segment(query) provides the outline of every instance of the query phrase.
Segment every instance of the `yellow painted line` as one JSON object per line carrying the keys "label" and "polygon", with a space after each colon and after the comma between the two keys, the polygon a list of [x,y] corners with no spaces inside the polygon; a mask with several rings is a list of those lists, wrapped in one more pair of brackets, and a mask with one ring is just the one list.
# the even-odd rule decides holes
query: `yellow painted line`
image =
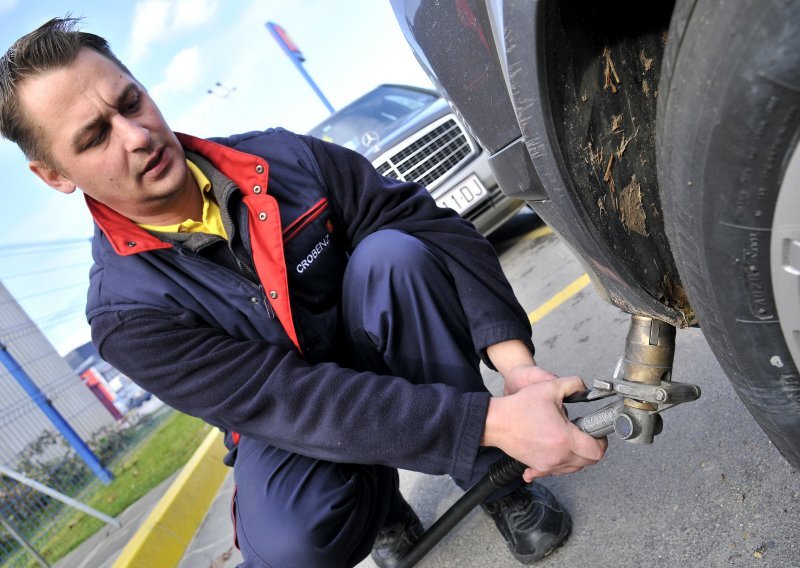
{"label": "yellow painted line", "polygon": [[526,241],[531,240],[535,240],[542,237],[549,235],[553,233],[552,229],[548,226],[545,225],[534,230],[523,236],[522,239]]}
{"label": "yellow painted line", "polygon": [[530,313],[528,315],[530,323],[533,324],[545,317],[548,314],[587,286],[590,282],[589,276],[585,273],[572,282],[540,306]]}
{"label": "yellow painted line", "polygon": [[123,550],[112,568],[174,568],[179,563],[230,469],[222,463],[222,459],[227,451],[223,443],[223,433],[216,429],[208,435],[181,471],[162,498]]}

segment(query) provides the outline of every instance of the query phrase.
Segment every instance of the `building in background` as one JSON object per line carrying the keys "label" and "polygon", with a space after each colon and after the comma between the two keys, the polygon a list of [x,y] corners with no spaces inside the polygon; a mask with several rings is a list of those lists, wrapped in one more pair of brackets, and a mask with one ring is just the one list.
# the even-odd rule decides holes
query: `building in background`
{"label": "building in background", "polygon": [[[157,421],[151,415],[160,401],[126,415],[136,397],[149,396],[127,378],[101,359],[91,344],[83,345],[63,358],[0,281],[0,427],[0,465],[83,502],[89,501],[100,487],[113,481],[112,464],[127,455]],[[43,551],[64,528],[74,523],[75,511],[61,502],[14,478],[0,475],[0,566],[14,568],[33,565],[30,550]],[[54,303],[59,315],[69,309]]]}
{"label": "building in background", "polygon": [[[0,281],[0,341],[38,388],[81,438],[88,442],[100,432],[114,425],[117,419],[58,353]],[[59,442],[57,430],[6,368],[0,364],[0,463],[15,469],[23,455],[30,459],[51,461],[69,452],[68,444]],[[45,439],[53,436],[57,442],[43,443]],[[42,448],[37,456],[36,447]]]}
{"label": "building in background", "polygon": [[124,413],[139,407],[151,398],[151,394],[140,387],[107,362],[103,360],[92,343],[89,341],[63,356],[66,361],[115,418],[122,419]]}

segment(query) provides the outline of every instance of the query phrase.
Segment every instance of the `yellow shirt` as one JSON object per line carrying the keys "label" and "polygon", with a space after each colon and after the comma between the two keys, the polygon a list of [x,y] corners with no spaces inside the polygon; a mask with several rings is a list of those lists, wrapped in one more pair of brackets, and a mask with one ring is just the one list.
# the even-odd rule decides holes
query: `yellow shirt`
{"label": "yellow shirt", "polygon": [[202,218],[199,222],[190,218],[178,224],[160,226],[142,224],[138,225],[145,229],[162,232],[199,232],[216,235],[227,239],[227,235],[223,224],[219,207],[210,194],[211,185],[210,181],[194,163],[187,159],[187,165],[201,191],[203,198],[203,207]]}

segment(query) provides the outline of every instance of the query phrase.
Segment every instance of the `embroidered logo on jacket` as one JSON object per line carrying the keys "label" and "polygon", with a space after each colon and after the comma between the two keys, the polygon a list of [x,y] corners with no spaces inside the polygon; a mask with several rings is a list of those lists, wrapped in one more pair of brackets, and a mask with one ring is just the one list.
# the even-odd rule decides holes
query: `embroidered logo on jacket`
{"label": "embroidered logo on jacket", "polygon": [[329,234],[323,237],[311,250],[306,257],[297,264],[296,269],[299,274],[310,268],[312,264],[327,247],[329,246],[331,235]]}

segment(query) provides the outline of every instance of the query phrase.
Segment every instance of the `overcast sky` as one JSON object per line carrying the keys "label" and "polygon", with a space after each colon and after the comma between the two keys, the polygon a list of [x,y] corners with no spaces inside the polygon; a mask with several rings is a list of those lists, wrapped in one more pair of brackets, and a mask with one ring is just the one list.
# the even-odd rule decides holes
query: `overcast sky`
{"label": "overcast sky", "polygon": [[[173,129],[204,137],[279,126],[304,133],[328,115],[327,110],[270,35],[264,24],[269,20],[282,25],[307,58],[304,66],[334,107],[339,108],[380,83],[400,83],[431,87],[403,38],[387,0],[141,0],[137,2],[98,0],[0,0],[0,48],[4,52],[15,40],[51,18],[68,14],[85,18],[83,29],[106,37],[115,52],[152,94]],[[90,260],[88,241],[94,229],[80,194],[63,195],[49,188],[29,173],[21,153],[13,144],[0,139],[0,167],[4,173],[3,216],[0,226],[0,280],[7,286],[62,354],[90,339],[83,311]],[[27,248],[20,245],[41,242],[62,244]]]}

